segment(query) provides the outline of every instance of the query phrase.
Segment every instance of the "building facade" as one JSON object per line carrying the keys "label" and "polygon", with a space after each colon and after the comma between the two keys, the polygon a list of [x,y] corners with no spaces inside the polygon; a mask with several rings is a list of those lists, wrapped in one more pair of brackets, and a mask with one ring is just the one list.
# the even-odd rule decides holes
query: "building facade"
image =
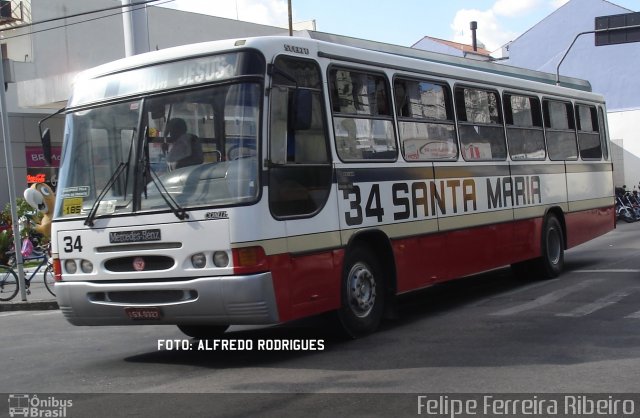
{"label": "building facade", "polygon": [[595,30],[595,17],[631,13],[632,11],[605,0],[571,0],[569,1],[505,47],[508,57],[503,63],[510,65],[553,73],[585,79],[591,82],[593,91],[604,95],[607,103],[610,138],[613,143],[612,155],[614,159],[614,179],[616,187],[626,185],[630,189],[637,185],[640,180],[640,84],[637,80],[637,74],[640,67],[640,43],[632,43],[603,46],[595,46],[594,34],[587,34],[579,36],[558,69],[561,60],[578,33]]}
{"label": "building facade", "polygon": [[[74,78],[81,71],[125,56],[125,39],[121,0],[12,0],[0,2],[0,11],[10,16],[0,17],[0,42],[4,59],[8,59],[12,72],[6,75],[12,80],[7,85],[6,95],[11,147],[11,156],[16,186],[16,194],[20,195],[30,182],[44,180],[55,184],[56,164],[59,159],[64,123],[60,116],[46,123],[52,132],[53,148],[53,168],[44,162],[40,140],[38,121],[64,107],[69,96]],[[239,37],[286,34],[288,29],[151,6],[146,6],[144,10],[148,43],[151,50],[198,42]],[[3,143],[0,147],[0,210],[9,201],[7,168]]]}

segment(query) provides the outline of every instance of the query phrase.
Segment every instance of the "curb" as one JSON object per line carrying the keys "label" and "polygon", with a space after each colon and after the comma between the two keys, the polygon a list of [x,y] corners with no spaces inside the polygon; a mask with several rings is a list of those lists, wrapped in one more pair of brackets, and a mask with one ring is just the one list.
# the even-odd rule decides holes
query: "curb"
{"label": "curb", "polygon": [[4,303],[0,304],[0,312],[15,311],[24,311],[47,310],[56,310],[60,308],[55,300],[42,301],[35,301],[24,301]]}

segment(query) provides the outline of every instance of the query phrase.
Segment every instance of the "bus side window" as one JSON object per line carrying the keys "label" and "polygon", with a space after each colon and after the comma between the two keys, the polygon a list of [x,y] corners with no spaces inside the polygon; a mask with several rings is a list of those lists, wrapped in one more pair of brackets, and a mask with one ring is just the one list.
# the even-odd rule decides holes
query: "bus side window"
{"label": "bus side window", "polygon": [[607,160],[609,159],[608,136],[607,134],[605,117],[604,112],[602,107],[598,107],[598,124],[602,149],[604,159]]}
{"label": "bus side window", "polygon": [[456,108],[462,153],[465,160],[506,160],[506,145],[498,92],[466,87],[457,87],[455,93]]}
{"label": "bus side window", "polygon": [[546,156],[544,136],[540,101],[537,97],[504,94],[505,120],[507,127],[507,139],[510,156],[512,160],[544,160]]}
{"label": "bus side window", "polygon": [[381,74],[337,68],[332,68],[329,72],[329,84],[333,113],[333,126],[337,151],[341,161],[364,161],[368,160],[395,161],[397,156],[397,149],[393,119],[390,102],[391,99],[385,76]]}
{"label": "bus side window", "polygon": [[602,158],[602,152],[600,135],[598,127],[598,119],[596,107],[578,104],[576,107],[578,134],[578,140],[580,151],[580,157],[583,159],[594,160],[598,160]]}
{"label": "bus side window", "polygon": [[397,79],[394,83],[394,93],[401,146],[404,158],[409,161],[456,160],[458,153],[457,143],[450,91],[447,85],[439,83],[406,79]]}
{"label": "bus side window", "polygon": [[578,155],[576,139],[575,123],[573,111],[573,105],[569,102],[565,102],[550,100],[543,100],[543,112],[544,116],[548,155],[551,160],[576,160]]}

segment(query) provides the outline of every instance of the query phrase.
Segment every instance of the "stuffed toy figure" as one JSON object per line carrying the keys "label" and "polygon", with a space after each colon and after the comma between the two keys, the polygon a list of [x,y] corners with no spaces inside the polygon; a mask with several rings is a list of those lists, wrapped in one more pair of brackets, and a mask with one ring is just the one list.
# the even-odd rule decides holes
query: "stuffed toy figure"
{"label": "stuffed toy figure", "polygon": [[36,231],[48,238],[51,236],[51,223],[53,214],[55,199],[55,194],[51,188],[46,183],[36,183],[24,191],[24,197],[28,204],[38,211],[42,215],[39,224],[35,227]]}

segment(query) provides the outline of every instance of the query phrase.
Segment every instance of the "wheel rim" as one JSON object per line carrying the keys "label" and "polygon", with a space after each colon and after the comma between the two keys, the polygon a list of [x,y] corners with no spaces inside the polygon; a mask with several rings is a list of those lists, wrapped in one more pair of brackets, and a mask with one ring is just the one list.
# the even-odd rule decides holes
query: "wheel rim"
{"label": "wheel rim", "polygon": [[356,263],[351,269],[348,276],[347,285],[347,300],[350,308],[354,315],[360,318],[364,318],[370,314],[375,304],[376,296],[376,285],[375,278],[370,269],[366,264],[360,263]]}
{"label": "wheel rim", "polygon": [[562,246],[560,238],[560,234],[556,228],[550,228],[547,237],[547,255],[550,262],[554,265],[558,264],[560,260],[562,250]]}

